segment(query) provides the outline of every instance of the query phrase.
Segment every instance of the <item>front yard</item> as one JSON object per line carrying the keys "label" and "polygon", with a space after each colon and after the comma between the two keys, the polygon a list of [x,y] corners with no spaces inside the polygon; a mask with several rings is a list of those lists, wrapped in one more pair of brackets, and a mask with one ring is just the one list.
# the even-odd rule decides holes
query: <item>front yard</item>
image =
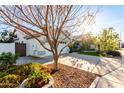
{"label": "front yard", "polygon": [[49,80],[51,76],[49,72],[48,72],[46,67],[41,65],[42,64],[36,63],[28,63],[30,64],[18,65],[11,66],[6,69],[4,69],[0,70],[0,87],[5,88],[21,87],[22,82],[26,79],[28,78],[28,80],[24,87],[34,88],[34,87],[38,88],[36,87],[43,87],[44,85],[49,83]]}
{"label": "front yard", "polygon": [[[49,58],[50,59],[50,57],[46,58],[42,59],[44,58],[25,57],[21,58],[21,59],[17,57],[16,56],[16,55],[9,53],[2,53],[0,56],[1,62],[0,67],[0,87],[3,88],[13,88],[17,87],[26,88],[41,88],[45,86],[45,85],[49,85],[49,87],[58,88],[86,88],[90,87],[91,84],[95,79],[97,75],[90,72],[89,72],[75,68],[70,66],[64,65],[59,63],[58,66],[59,66],[59,70],[57,72],[53,73],[53,67],[54,67],[53,63],[51,64],[49,64],[43,65],[43,63],[50,60],[46,60],[47,59]],[[53,83],[50,86],[51,79]],[[19,60],[15,61],[17,59]],[[28,62],[29,60],[30,62],[30,63]],[[20,64],[18,63],[21,62]],[[41,61],[45,61],[43,62]],[[53,77],[53,81],[52,79]],[[22,61],[19,61],[20,60]],[[15,63],[16,62],[16,65]]]}
{"label": "front yard", "polygon": [[[121,66],[121,58],[116,59],[114,58],[109,58],[103,57],[101,58],[96,56],[92,56],[84,55],[76,53],[69,53],[71,54],[61,56],[58,64],[59,68],[59,70],[58,71],[54,73],[52,72],[53,68],[53,64],[50,60],[50,64],[43,64],[45,63],[40,61],[47,59],[47,58],[42,59],[36,58],[31,58],[31,60],[33,59],[34,62],[32,63],[23,62],[23,64],[15,64],[17,65],[9,64],[8,66],[4,66],[6,67],[0,69],[0,87],[3,88],[17,88],[24,86],[22,87],[29,88],[41,88],[49,84],[50,81],[51,83],[51,78],[53,79],[53,83],[48,87],[57,88],[89,88],[96,78],[100,76],[101,79],[101,76],[106,76],[108,78],[107,74],[117,69]],[[103,81],[100,81],[100,83],[98,87],[105,87]],[[121,73],[122,73],[120,69],[118,72],[119,72],[118,74],[123,77]],[[26,84],[25,82],[23,86],[23,82],[27,79]],[[96,54],[92,52],[91,54],[93,55],[97,55]],[[26,56],[26,60],[21,60],[24,61],[28,60]],[[115,78],[117,78],[115,74],[114,73]],[[110,75],[108,76],[112,78],[112,76]],[[39,61],[39,63],[36,62]],[[104,83],[107,84],[109,83]],[[119,86],[114,86],[117,87]],[[6,57],[5,55],[4,57]],[[20,62],[19,60],[18,62]],[[8,59],[8,56],[7,57]],[[6,60],[5,61],[6,63]],[[10,62],[11,64],[11,61]],[[24,64],[25,63],[27,64]]]}
{"label": "front yard", "polygon": [[53,65],[54,64],[51,64],[44,66],[42,64],[36,63],[31,63],[23,65],[12,66],[5,70],[1,70],[0,73],[0,87],[3,88],[9,88],[20,87],[20,86],[25,79],[30,78],[24,87],[31,88],[40,88],[49,83],[50,76],[54,78],[54,84],[50,87],[57,88],[88,88],[94,80],[95,79],[97,75],[92,73],[77,69],[77,68],[70,67],[65,65],[59,64],[59,71],[55,72],[57,73],[52,73]]}

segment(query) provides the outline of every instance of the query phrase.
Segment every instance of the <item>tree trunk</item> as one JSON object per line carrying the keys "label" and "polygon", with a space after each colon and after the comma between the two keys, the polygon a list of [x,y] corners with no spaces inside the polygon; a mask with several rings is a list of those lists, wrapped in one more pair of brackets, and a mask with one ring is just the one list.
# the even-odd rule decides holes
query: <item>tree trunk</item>
{"label": "tree trunk", "polygon": [[54,61],[54,70],[55,72],[58,71],[58,60],[59,56],[57,55],[53,55]]}

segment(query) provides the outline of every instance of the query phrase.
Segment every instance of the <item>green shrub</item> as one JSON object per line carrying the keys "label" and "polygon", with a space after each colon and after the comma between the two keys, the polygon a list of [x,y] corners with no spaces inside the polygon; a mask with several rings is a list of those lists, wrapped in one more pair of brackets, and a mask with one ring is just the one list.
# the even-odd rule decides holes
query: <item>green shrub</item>
{"label": "green shrub", "polygon": [[121,57],[121,53],[119,51],[115,51],[109,50],[105,52],[107,53],[105,54],[110,55],[118,57]]}
{"label": "green shrub", "polygon": [[0,83],[0,88],[15,88],[19,86],[18,84],[12,83]]}
{"label": "green shrub", "polygon": [[[28,72],[27,77],[30,78],[27,83],[26,87],[34,87],[32,88],[37,87],[43,87],[41,86],[47,84],[51,76],[49,72],[46,67],[41,65],[42,64],[36,63],[31,63],[29,64],[22,65],[22,68],[20,69],[22,69],[26,72]],[[42,82],[42,84],[38,84],[41,83]]]}
{"label": "green shrub", "polygon": [[5,76],[9,74],[8,73],[4,71],[5,72],[0,72],[0,78]]}
{"label": "green shrub", "polygon": [[31,76],[37,76],[41,75],[40,66],[40,64],[38,63],[32,63],[31,68]]}
{"label": "green shrub", "polygon": [[37,88],[42,87],[49,82],[49,80],[51,76],[50,74],[42,72],[43,73],[39,76],[34,76],[29,79],[26,84],[25,87],[30,88]]}
{"label": "green shrub", "polygon": [[20,76],[19,75],[9,74],[1,78],[0,79],[0,88],[11,88],[18,87],[20,84]]}
{"label": "green shrub", "polygon": [[9,68],[5,71],[8,73],[12,73],[12,72],[17,70],[19,67],[18,65],[14,65],[14,66],[7,67]]}
{"label": "green shrub", "polygon": [[[29,64],[20,65],[16,70],[10,70],[12,74],[13,73],[14,74],[26,76],[26,77],[31,76],[39,76],[41,73],[41,68],[43,72],[43,68],[44,68],[41,64],[37,63],[31,63]],[[13,69],[14,69],[14,68],[13,67]]]}
{"label": "green shrub", "polygon": [[16,68],[16,70],[13,69],[9,71],[12,71],[9,73],[16,74],[22,76],[27,76],[24,78],[28,77],[28,76],[31,72],[30,65],[32,64],[23,64],[25,65],[21,65]]}
{"label": "green shrub", "polygon": [[42,77],[44,82],[47,83],[51,77],[50,73],[46,73],[42,72],[41,77]]}
{"label": "green shrub", "polygon": [[0,79],[0,83],[14,83],[19,84],[20,82],[20,76],[18,75],[10,74],[5,76],[1,78]]}
{"label": "green shrub", "polygon": [[29,78],[30,78],[30,79],[26,87],[41,87],[46,84],[48,83],[49,79],[51,76],[47,68],[44,66],[38,63],[28,63],[30,64],[26,64],[17,66],[12,66],[8,67],[8,69],[3,72],[0,72],[0,87],[17,87],[21,84],[24,79]]}
{"label": "green shrub", "polygon": [[75,43],[71,44],[68,46],[70,50],[69,53],[76,52],[80,51],[80,47],[79,42],[73,42]]}
{"label": "green shrub", "polygon": [[3,52],[0,56],[0,67],[3,68],[8,68],[8,66],[10,66],[16,63],[16,59],[20,56],[17,54],[15,54],[15,55],[11,53],[10,52],[6,53]]}

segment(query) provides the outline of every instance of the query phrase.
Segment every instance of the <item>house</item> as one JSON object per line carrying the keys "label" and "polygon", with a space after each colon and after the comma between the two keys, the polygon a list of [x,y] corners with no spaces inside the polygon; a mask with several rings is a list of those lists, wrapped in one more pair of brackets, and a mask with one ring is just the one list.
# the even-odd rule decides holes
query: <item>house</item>
{"label": "house", "polygon": [[124,48],[124,41],[120,41],[120,48]]}
{"label": "house", "polygon": [[[51,52],[48,51],[44,49],[36,39],[31,36],[30,36],[23,32],[19,30],[14,30],[14,34],[17,35],[18,40],[17,38],[15,42],[17,44],[18,48],[17,47],[18,52],[22,52],[23,49],[23,54],[24,52],[26,56],[35,56],[40,57],[52,55]],[[30,31],[30,33],[34,34],[32,35],[36,37],[44,43],[44,45],[48,47],[49,49],[49,45],[47,41],[43,36],[36,32]],[[68,41],[66,38],[63,42],[60,42],[60,44],[58,48],[59,51],[62,47],[64,47]],[[62,53],[68,53],[69,52],[69,48],[67,46],[63,51]],[[18,45],[19,44],[21,45]]]}
{"label": "house", "polygon": [[80,47],[82,47],[82,48],[87,50],[88,48],[90,50],[91,49],[95,50],[96,48],[97,47],[93,44],[93,40],[94,36],[88,34],[84,34],[82,35],[74,36],[73,39],[74,37],[75,41],[79,43]]}

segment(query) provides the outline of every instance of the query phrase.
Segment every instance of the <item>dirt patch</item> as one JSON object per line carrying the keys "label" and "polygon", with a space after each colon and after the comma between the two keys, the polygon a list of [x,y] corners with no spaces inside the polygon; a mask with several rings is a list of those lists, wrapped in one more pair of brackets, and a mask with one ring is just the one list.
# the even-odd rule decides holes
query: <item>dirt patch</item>
{"label": "dirt patch", "polygon": [[[58,65],[59,67],[59,71],[55,72],[57,73],[52,74],[52,75],[54,79],[54,83],[53,88],[88,88],[95,79],[97,75],[92,73],[88,72],[75,68],[60,64]],[[46,65],[50,68],[48,69],[52,70],[53,68],[53,64]]]}

